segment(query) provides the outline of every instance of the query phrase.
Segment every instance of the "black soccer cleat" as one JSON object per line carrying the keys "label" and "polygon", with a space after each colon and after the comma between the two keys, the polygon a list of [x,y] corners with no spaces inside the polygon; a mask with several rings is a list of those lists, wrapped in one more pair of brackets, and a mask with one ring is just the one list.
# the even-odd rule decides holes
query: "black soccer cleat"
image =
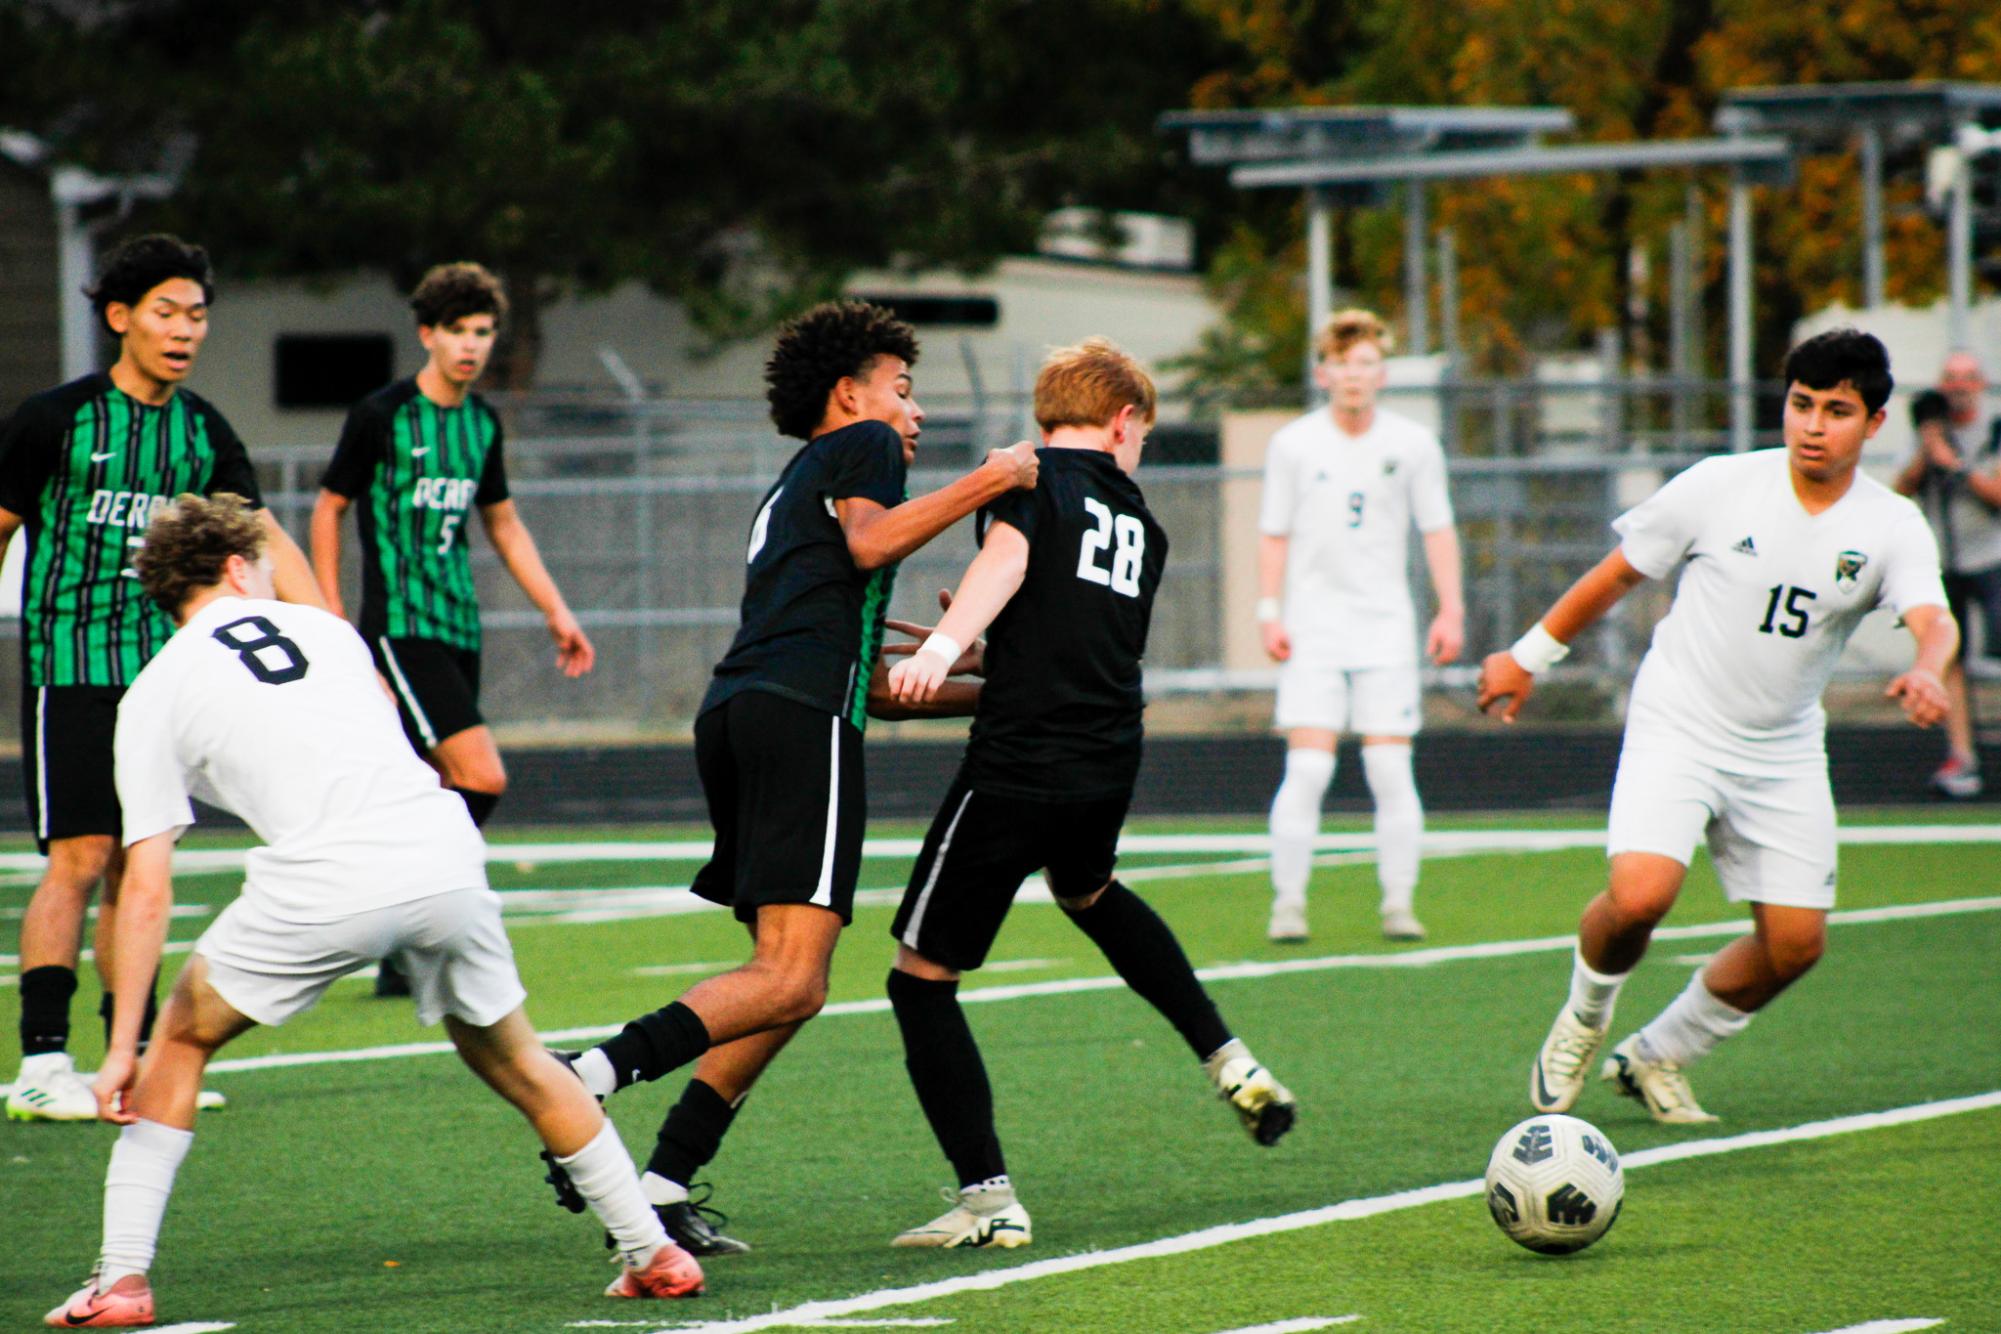
{"label": "black soccer cleat", "polygon": [[[655,1206],[655,1211],[672,1242],[701,1259],[748,1253],[752,1248],[748,1243],[725,1234],[720,1229],[728,1224],[727,1215],[707,1205],[715,1189],[710,1183],[698,1182],[690,1189],[702,1191],[700,1196],[670,1204]],[[613,1248],[613,1239],[606,1233],[606,1247]]]}
{"label": "black soccer cleat", "polygon": [[539,1155],[547,1169],[543,1179],[554,1189],[557,1205],[573,1213],[583,1213],[588,1207],[587,1202],[575,1185],[567,1170],[557,1161],[553,1151],[545,1149]]}

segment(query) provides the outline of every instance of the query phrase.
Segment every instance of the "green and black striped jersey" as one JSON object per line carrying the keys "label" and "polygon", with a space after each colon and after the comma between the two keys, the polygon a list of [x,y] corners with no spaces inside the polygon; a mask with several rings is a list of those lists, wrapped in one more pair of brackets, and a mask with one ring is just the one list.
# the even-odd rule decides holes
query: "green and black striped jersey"
{"label": "green and black striped jersey", "polygon": [[172,633],[173,623],[144,595],[129,561],[154,513],[181,493],[237,493],[262,506],[255,475],[241,441],[215,407],[186,389],[177,390],[162,406],[143,405],[117,388],[108,374],[97,373],[26,399],[0,431],[0,505],[23,520],[28,542],[23,595],[23,652],[27,686],[126,686]]}
{"label": "green and black striped jersey", "polygon": [[361,401],[351,411],[321,486],[356,503],[362,546],[363,592],[359,625],[366,638],[427,638],[473,652],[480,648],[480,618],[465,529],[470,510],[508,500],[499,418],[481,397],[470,394],[458,408],[442,408],[420,392],[414,377],[396,382]]}

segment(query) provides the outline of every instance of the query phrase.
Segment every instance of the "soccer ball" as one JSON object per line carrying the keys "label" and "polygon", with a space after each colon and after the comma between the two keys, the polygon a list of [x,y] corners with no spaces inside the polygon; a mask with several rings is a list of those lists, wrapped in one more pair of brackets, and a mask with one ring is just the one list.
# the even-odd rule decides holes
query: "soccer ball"
{"label": "soccer ball", "polygon": [[1619,1158],[1611,1142],[1593,1125],[1572,1116],[1548,1114],[1528,1118],[1507,1131],[1493,1150],[1486,1172],[1486,1200],[1495,1222],[1512,1240],[1543,1254],[1566,1254],[1588,1247],[1610,1229],[1622,1207],[1624,1180]]}

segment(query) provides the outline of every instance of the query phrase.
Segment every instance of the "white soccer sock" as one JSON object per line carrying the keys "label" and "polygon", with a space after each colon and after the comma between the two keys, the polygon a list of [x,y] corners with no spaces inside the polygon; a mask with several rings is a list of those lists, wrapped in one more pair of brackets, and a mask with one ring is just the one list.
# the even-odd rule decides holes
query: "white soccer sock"
{"label": "white soccer sock", "polygon": [[1273,800],[1270,816],[1272,851],[1271,879],[1276,898],[1283,902],[1304,902],[1310,874],[1313,844],[1319,830],[1322,801],[1335,773],[1336,758],[1333,752],[1307,748],[1288,749],[1282,783]]}
{"label": "white soccer sock", "polygon": [[573,1065],[574,1072],[592,1094],[601,1100],[608,1098],[617,1091],[617,1074],[608,1057],[600,1049],[592,1048],[579,1055]]}
{"label": "white soccer sock", "polygon": [[1753,1016],[1718,999],[1706,986],[1703,969],[1698,969],[1683,992],[1658,1016],[1640,1031],[1639,1044],[1643,1058],[1685,1066],[1712,1052],[1722,1041],[1744,1030]]}
{"label": "white soccer sock", "polygon": [[1612,974],[1599,973],[1585,962],[1580,948],[1574,953],[1569,1006],[1578,1019],[1591,1027],[1602,1029],[1609,1027],[1619,992],[1630,973]]}
{"label": "white soccer sock", "polygon": [[649,1170],[641,1175],[640,1181],[642,1192],[649,1203],[655,1206],[663,1206],[685,1202],[690,1196],[686,1185]]}
{"label": "white soccer sock", "polygon": [[99,1289],[107,1288],[125,1276],[147,1273],[155,1259],[158,1237],[177,1172],[193,1141],[192,1132],[143,1119],[124,1127],[114,1145],[106,1175],[103,1215],[103,1240],[99,1270]]}
{"label": "white soccer sock", "polygon": [[1381,893],[1381,913],[1410,912],[1418,879],[1423,819],[1421,800],[1414,782],[1410,744],[1365,744],[1361,750],[1364,774],[1374,802],[1378,876]]}
{"label": "white soccer sock", "polygon": [[642,1192],[633,1161],[608,1119],[594,1138],[576,1154],[556,1158],[614,1240],[627,1265],[642,1267],[667,1240],[663,1225]]}

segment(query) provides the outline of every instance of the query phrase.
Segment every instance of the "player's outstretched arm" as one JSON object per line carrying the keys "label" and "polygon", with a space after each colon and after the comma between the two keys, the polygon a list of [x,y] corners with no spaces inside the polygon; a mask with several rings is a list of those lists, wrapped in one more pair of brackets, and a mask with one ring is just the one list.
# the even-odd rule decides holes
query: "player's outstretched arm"
{"label": "player's outstretched arm", "polygon": [[1009,523],[994,520],[937,627],[921,647],[889,672],[891,694],[902,702],[924,702],[934,698],[967,645],[980,636],[1021,586],[1029,558],[1029,542],[1024,534]]}
{"label": "player's outstretched arm", "polygon": [[326,605],[313,571],[304,554],[268,508],[260,508],[255,512],[266,531],[268,552],[272,558],[274,586],[280,600],[325,609]]}
{"label": "player's outstretched arm", "polygon": [[1455,527],[1447,526],[1422,533],[1424,553],[1438,609],[1426,637],[1426,653],[1435,664],[1444,665],[1455,661],[1464,647],[1464,605],[1461,549]]}
{"label": "player's outstretched arm", "polygon": [[137,1119],[125,1104],[137,1072],[140,1028],[163,952],[172,903],[171,854],[179,827],[149,837],[128,847],[114,924],[109,984],[113,999],[113,1021],[103,1062],[93,1086],[102,1120],[128,1125]]}
{"label": "player's outstretched arm", "polygon": [[834,503],[850,553],[859,569],[871,570],[891,565],[907,557],[958,520],[1014,489],[1034,489],[1039,469],[1034,446],[1025,440],[1005,449],[992,450],[979,468],[938,490],[887,508],[860,496],[835,499]]}
{"label": "player's outstretched arm", "polygon": [[309,523],[309,547],[313,572],[327,609],[340,617],[345,615],[340,588],[341,524],[351,499],[323,487],[318,493]]}
{"label": "player's outstretched arm", "polygon": [[1597,621],[1645,577],[1617,548],[1567,590],[1532,629],[1508,650],[1489,655],[1482,664],[1477,705],[1483,713],[1500,700],[1508,701],[1500,715],[1503,722],[1512,724],[1533,688],[1533,677],[1568,654],[1568,644],[1582,631]]}
{"label": "player's outstretched arm", "polygon": [[1946,608],[1935,605],[1923,605],[1907,609],[1902,621],[1917,643],[1917,655],[1912,667],[1889,682],[1884,696],[1898,701],[1910,722],[1926,729],[1945,719],[1950,705],[1942,677],[1961,641],[1958,626]]}
{"label": "player's outstretched arm", "polygon": [[558,666],[567,677],[576,678],[592,670],[596,651],[544,565],[535,542],[511,499],[479,507],[488,538],[523,592],[544,616],[556,645]]}

